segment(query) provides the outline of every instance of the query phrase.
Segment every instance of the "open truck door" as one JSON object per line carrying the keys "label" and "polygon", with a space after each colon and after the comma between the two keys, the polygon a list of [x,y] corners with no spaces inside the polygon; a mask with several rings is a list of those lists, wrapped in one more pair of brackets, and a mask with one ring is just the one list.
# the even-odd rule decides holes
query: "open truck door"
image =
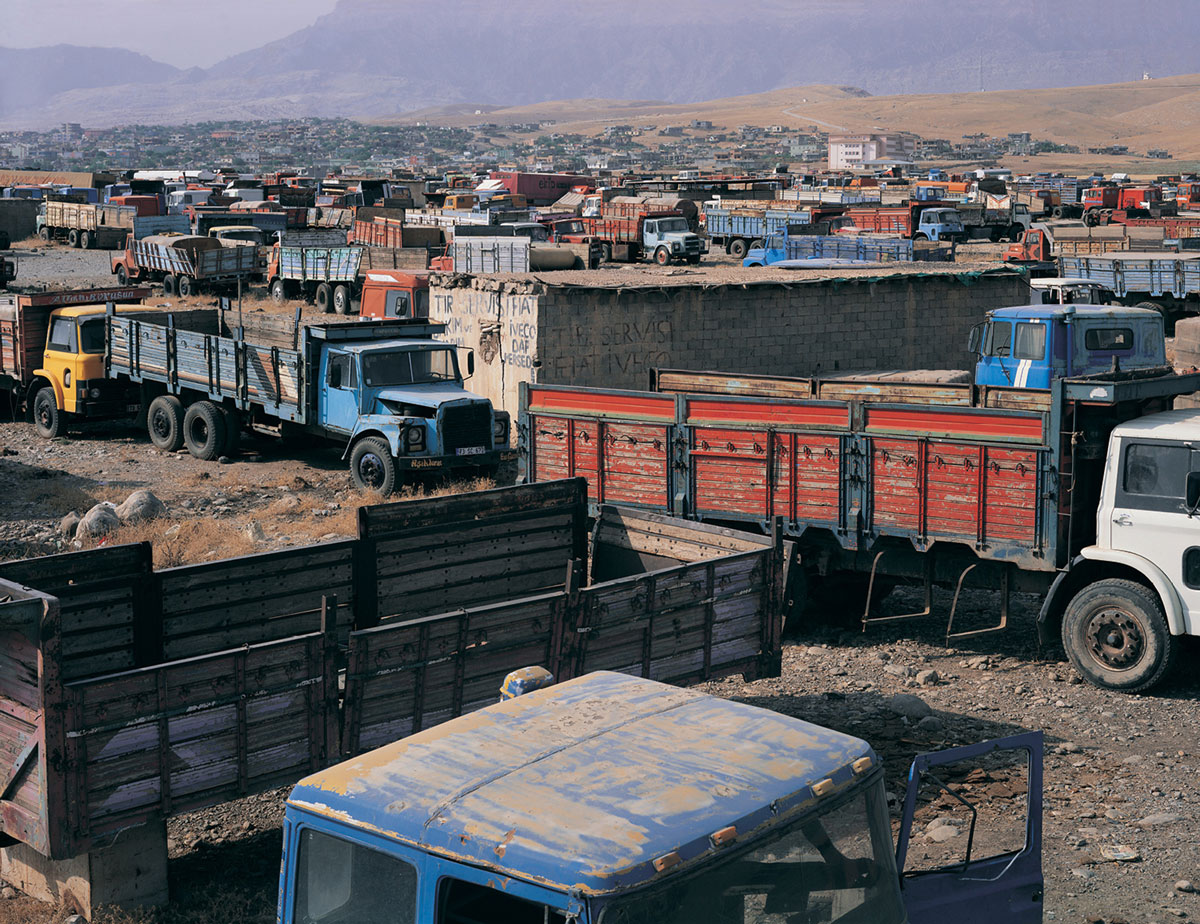
{"label": "open truck door", "polygon": [[963,920],[986,924],[1041,924],[1044,888],[1041,861],[1042,817],[1042,732],[1032,732],[917,756],[912,764],[897,843],[897,868],[902,871],[901,888],[910,924]]}

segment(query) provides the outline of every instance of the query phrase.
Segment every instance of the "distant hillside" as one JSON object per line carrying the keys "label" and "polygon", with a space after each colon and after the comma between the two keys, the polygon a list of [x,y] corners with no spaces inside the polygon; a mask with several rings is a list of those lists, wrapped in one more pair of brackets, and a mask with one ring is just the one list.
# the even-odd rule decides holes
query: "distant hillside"
{"label": "distant hillside", "polygon": [[172,123],[214,118],[249,118],[305,115],[375,117],[440,106],[510,106],[565,99],[703,100],[813,84],[860,87],[875,95],[1098,84],[1195,70],[1200,26],[1192,0],[1013,0],[1002,3],[949,3],[931,0],[604,0],[342,0],[333,12],[289,36],[204,69],[182,72],[128,52],[58,48],[33,52],[0,51],[0,125],[45,125],[69,119],[99,126],[136,120]]}

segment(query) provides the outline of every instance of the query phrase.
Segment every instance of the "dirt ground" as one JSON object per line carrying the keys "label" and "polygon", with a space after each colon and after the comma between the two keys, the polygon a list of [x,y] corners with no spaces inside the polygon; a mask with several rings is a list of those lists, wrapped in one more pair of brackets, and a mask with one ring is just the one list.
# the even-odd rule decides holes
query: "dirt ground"
{"label": "dirt ground", "polygon": [[[1029,730],[1045,732],[1045,921],[1165,922],[1200,916],[1200,895],[1175,889],[1181,879],[1200,884],[1200,675],[1186,667],[1200,651],[1188,645],[1177,679],[1151,696],[1110,694],[1082,683],[1054,653],[1037,650],[1034,599],[1019,598],[1007,631],[945,646],[946,595],[937,597],[934,616],[874,625],[866,632],[837,630],[816,623],[786,645],[782,677],[746,684],[739,677],[709,684],[706,689],[858,735],[872,744],[885,762],[888,790],[899,804],[910,759],[918,752]],[[75,548],[57,529],[61,516],[104,500],[119,502],[135,489],[150,488],[167,507],[164,519],[125,529],[108,541],[152,540],[160,567],[354,535],[356,507],[379,499],[354,491],[337,449],[292,447],[250,438],[229,464],[203,463],[184,453],[161,454],[132,426],[93,424],[63,440],[42,441],[27,424],[0,420],[0,558],[24,557]],[[171,906],[137,914],[103,913],[101,924],[232,922],[266,922],[274,920],[283,797],[284,789],[169,820]],[[21,281],[60,285],[65,266],[72,285],[106,284],[107,253],[52,249],[22,257]],[[0,924],[59,924],[66,913],[18,896],[0,898]],[[967,592],[959,617],[979,627],[996,618],[997,600],[983,592]],[[902,587],[884,603],[884,614],[897,615],[922,608],[916,592]],[[897,694],[914,694],[928,707],[930,715],[905,717],[891,698]],[[1110,861],[1103,852],[1116,845],[1132,848],[1136,860]],[[917,851],[933,847],[924,831],[917,836]],[[418,485],[408,493],[449,489],[440,485]]]}

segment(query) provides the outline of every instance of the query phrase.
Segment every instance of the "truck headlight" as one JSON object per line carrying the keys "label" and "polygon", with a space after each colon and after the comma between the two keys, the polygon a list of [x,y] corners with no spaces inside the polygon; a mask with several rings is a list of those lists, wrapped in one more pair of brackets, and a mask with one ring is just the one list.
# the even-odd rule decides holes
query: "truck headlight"
{"label": "truck headlight", "polygon": [[90,397],[94,400],[100,398],[101,393],[99,388],[94,387],[89,391]]}
{"label": "truck headlight", "polygon": [[507,414],[496,414],[493,423],[493,439],[495,445],[500,445],[507,444],[509,435],[509,418]]}
{"label": "truck headlight", "polygon": [[426,443],[424,426],[409,426],[406,430],[404,436],[404,445],[407,452],[421,452],[425,450]]}
{"label": "truck headlight", "polygon": [[678,252],[681,250],[682,246],[680,242],[674,241],[671,245],[673,252]]}

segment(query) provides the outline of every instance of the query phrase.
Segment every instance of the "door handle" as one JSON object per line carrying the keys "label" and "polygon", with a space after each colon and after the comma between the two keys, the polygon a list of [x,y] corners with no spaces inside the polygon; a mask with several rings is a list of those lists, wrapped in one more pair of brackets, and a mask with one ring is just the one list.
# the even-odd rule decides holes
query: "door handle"
{"label": "door handle", "polygon": [[1123,513],[1113,517],[1112,522],[1117,525],[1122,526],[1128,526],[1132,525],[1132,519],[1126,514]]}

